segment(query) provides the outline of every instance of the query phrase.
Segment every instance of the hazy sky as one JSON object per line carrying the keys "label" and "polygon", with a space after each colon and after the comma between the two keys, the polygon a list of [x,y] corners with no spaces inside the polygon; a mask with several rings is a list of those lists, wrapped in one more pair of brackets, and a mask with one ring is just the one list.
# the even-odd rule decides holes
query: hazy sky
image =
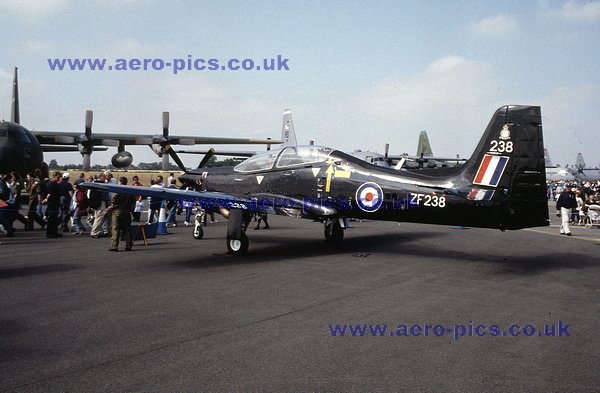
{"label": "hazy sky", "polygon": [[[3,39],[0,45],[0,100],[3,118],[10,119],[11,75],[13,66],[19,66],[22,125],[34,130],[83,131],[86,108],[94,109],[94,132],[161,133],[161,111],[171,111],[171,134],[244,137],[279,137],[283,110],[291,108],[299,142],[321,144],[348,151],[360,148],[382,152],[387,141],[393,153],[415,153],[420,130],[427,130],[435,155],[470,155],[496,108],[506,104],[529,104],[542,106],[545,145],[555,163],[574,163],[577,152],[582,152],[589,167],[600,163],[600,1],[268,1],[150,1],[0,0]],[[288,70],[273,71],[185,70],[175,75],[171,69],[139,71],[51,71],[47,58],[106,58],[109,65],[119,58],[185,59],[218,59],[221,66],[231,59],[287,58]],[[130,147],[135,163],[159,161],[147,147]],[[57,157],[60,164],[82,161],[78,154],[47,154],[46,161]],[[91,163],[107,163],[113,153],[95,152]],[[193,167],[201,157],[183,156],[185,164]]]}

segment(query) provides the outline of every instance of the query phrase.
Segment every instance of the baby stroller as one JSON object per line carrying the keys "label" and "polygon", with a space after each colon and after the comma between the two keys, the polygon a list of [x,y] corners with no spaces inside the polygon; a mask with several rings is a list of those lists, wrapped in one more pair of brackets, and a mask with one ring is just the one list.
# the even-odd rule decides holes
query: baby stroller
{"label": "baby stroller", "polygon": [[584,226],[587,228],[591,228],[595,226],[600,228],[600,205],[589,205],[587,213],[586,211],[586,215],[584,218]]}

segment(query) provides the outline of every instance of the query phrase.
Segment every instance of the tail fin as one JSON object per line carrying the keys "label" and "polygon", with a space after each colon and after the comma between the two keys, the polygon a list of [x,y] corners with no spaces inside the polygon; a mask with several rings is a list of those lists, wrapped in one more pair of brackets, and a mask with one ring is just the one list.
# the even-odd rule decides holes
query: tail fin
{"label": "tail fin", "polygon": [[416,156],[419,157],[433,157],[433,153],[431,147],[428,137],[427,133],[425,130],[421,131],[419,138]]}
{"label": "tail fin", "polygon": [[514,106],[503,106],[496,111],[472,156],[466,163],[461,173],[462,180],[470,183],[473,190],[493,191],[497,194],[493,199],[499,201],[498,220],[500,229],[516,229],[528,227],[548,225],[548,205],[546,193],[546,180],[543,138],[540,106]]}
{"label": "tail fin", "polygon": [[555,166],[554,165],[552,162],[551,158],[549,154],[549,152],[547,148],[544,148],[544,152],[545,164],[546,168],[551,167]]}
{"label": "tail fin", "polygon": [[578,153],[575,165],[576,167],[579,171],[579,173],[582,173],[586,166],[582,153]]}
{"label": "tail fin", "polygon": [[13,89],[11,117],[11,121],[15,123],[20,124],[20,110],[19,105],[18,88],[18,84],[17,67],[14,67],[13,84]]}
{"label": "tail fin", "polygon": [[291,146],[297,146],[297,141],[294,126],[293,124],[291,110],[287,109],[284,111],[282,129],[282,134],[281,138],[283,142],[282,147]]}

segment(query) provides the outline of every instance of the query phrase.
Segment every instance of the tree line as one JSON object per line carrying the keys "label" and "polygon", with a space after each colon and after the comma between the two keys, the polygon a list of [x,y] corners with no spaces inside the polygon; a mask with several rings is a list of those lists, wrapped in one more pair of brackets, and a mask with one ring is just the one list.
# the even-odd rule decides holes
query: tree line
{"label": "tree line", "polygon": [[[109,170],[122,169],[147,171],[162,170],[162,162],[154,162],[148,163],[142,162],[137,165],[133,165],[133,164],[126,168],[117,168],[110,164],[105,165],[97,164],[93,165],[90,169],[93,171]],[[239,159],[229,158],[222,160],[217,160],[215,156],[214,156],[207,162],[206,167],[217,167],[234,166],[241,162]],[[56,159],[51,159],[48,166],[51,170],[67,168],[75,170],[83,170],[83,164],[70,164],[60,165]],[[178,171],[181,169],[176,165],[170,162],[168,170]]]}

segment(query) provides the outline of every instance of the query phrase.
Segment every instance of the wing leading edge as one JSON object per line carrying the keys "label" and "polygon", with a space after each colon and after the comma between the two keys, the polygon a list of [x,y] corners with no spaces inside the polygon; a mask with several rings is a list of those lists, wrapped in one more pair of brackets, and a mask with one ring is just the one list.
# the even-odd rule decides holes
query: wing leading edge
{"label": "wing leading edge", "polygon": [[336,215],[336,209],[324,206],[316,205],[310,201],[302,201],[297,199],[267,194],[261,194],[250,197],[217,192],[188,190],[172,188],[158,188],[120,185],[101,183],[84,182],[80,185],[85,188],[121,194],[138,195],[146,197],[173,200],[189,201],[197,203],[205,210],[224,209],[230,210],[234,209],[247,211],[251,213],[265,213],[299,217],[305,216],[316,218]]}

